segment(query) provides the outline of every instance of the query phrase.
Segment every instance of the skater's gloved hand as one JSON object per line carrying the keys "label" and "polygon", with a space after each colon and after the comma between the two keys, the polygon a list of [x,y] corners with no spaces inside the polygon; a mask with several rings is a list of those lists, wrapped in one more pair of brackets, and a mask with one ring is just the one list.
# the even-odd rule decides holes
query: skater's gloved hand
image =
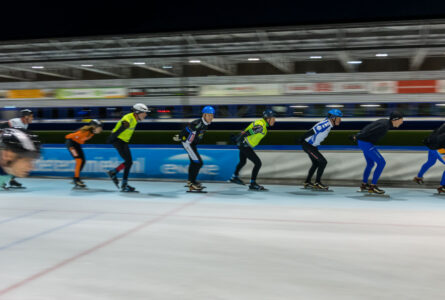
{"label": "skater's gloved hand", "polygon": [[181,137],[180,139],[179,134],[175,134],[177,135],[173,136],[173,141],[178,142],[182,141],[181,140]]}
{"label": "skater's gloved hand", "polygon": [[235,139],[235,144],[238,146],[242,143],[244,139],[244,135],[242,134],[240,134],[236,136]]}
{"label": "skater's gloved hand", "polygon": [[357,140],[356,135],[350,135],[349,137],[350,141],[354,142],[352,143],[357,143]]}

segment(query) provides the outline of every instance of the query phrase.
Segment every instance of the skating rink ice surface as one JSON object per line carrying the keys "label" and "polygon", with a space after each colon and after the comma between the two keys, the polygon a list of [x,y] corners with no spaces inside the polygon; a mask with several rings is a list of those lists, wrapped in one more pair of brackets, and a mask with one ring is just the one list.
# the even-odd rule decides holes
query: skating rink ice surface
{"label": "skating rink ice surface", "polygon": [[86,180],[91,191],[73,191],[68,179],[21,179],[28,189],[0,192],[0,299],[20,300],[49,299],[65,300],[96,299],[112,300],[117,299],[171,299],[186,300],[240,299],[244,300],[279,299],[445,299],[445,196],[434,195],[434,190],[387,188],[391,198],[366,197],[351,187],[337,187],[333,193],[305,191],[296,186],[267,185],[269,192],[248,192],[246,187],[220,183],[207,184],[208,194],[185,194],[184,182],[131,182],[142,192],[138,194],[119,193],[110,181]]}

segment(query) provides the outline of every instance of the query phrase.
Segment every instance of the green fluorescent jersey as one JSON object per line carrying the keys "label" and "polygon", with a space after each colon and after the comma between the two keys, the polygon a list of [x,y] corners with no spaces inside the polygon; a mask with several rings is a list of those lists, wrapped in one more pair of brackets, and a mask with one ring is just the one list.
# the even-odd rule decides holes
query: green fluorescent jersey
{"label": "green fluorescent jersey", "polygon": [[264,137],[266,137],[268,124],[267,124],[266,120],[262,119],[259,119],[250,124],[245,130],[247,132],[248,130],[251,135],[250,135],[245,138],[245,140],[249,145],[249,146],[253,148],[257,146]]}
{"label": "green fluorescent jersey", "polygon": [[112,132],[116,132],[122,125],[122,122],[125,121],[129,123],[130,125],[129,127],[119,134],[117,138],[121,139],[122,141],[129,142],[133,134],[137,124],[138,123],[134,113],[129,113],[124,116],[121,119],[116,125],[112,131]]}

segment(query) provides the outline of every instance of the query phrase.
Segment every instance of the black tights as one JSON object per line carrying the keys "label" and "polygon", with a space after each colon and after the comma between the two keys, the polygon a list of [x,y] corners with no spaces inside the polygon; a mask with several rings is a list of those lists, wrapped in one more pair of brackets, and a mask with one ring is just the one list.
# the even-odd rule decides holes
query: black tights
{"label": "black tights", "polygon": [[327,164],[327,161],[322,154],[318,151],[317,147],[315,147],[305,141],[303,141],[302,146],[303,150],[308,154],[312,162],[312,166],[309,170],[306,180],[306,182],[311,182],[312,177],[317,169],[316,182],[321,182],[321,178]]}
{"label": "black tights", "polygon": [[191,183],[196,183],[196,179],[200,170],[203,165],[203,163],[202,159],[197,150],[197,149],[196,145],[191,144],[187,142],[183,142],[182,144],[184,148],[187,152],[189,156],[190,161],[188,177],[188,181],[193,182]]}
{"label": "black tights", "polygon": [[130,170],[130,169],[133,163],[132,160],[132,156],[129,147],[128,143],[123,141],[119,139],[117,139],[113,144],[113,145],[117,150],[120,155],[124,160],[124,163],[118,166],[115,170],[118,172],[123,168],[124,170],[123,176],[123,180],[127,182]]}
{"label": "black tights", "polygon": [[262,163],[260,159],[251,147],[250,146],[241,144],[239,147],[240,151],[239,155],[239,159],[240,159],[235,171],[234,176],[238,176],[240,171],[244,166],[246,163],[247,159],[248,159],[253,162],[254,166],[253,170],[252,171],[251,179],[254,183],[255,182],[260,169],[262,165]]}

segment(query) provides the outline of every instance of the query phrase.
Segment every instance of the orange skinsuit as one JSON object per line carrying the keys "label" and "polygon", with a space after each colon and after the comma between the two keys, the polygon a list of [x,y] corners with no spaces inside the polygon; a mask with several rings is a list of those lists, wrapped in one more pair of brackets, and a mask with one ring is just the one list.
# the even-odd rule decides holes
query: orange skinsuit
{"label": "orange skinsuit", "polygon": [[82,170],[85,164],[85,159],[83,151],[80,145],[85,143],[87,140],[91,139],[94,135],[90,126],[86,126],[73,133],[69,134],[65,136],[66,140],[66,145],[71,154],[75,160],[76,163],[74,175],[74,178],[79,178],[81,170]]}

